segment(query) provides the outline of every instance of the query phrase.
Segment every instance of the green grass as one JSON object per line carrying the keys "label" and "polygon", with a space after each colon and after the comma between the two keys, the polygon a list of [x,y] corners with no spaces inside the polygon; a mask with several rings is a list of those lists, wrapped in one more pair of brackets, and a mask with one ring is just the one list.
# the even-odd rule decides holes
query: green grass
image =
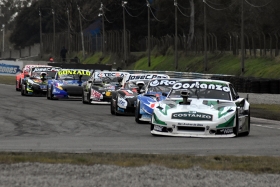
{"label": "green grass", "polygon": [[15,85],[16,84],[16,80],[15,76],[8,76],[0,75],[0,84],[4,84]]}
{"label": "green grass", "polygon": [[257,157],[253,156],[200,156],[176,155],[148,154],[110,153],[98,153],[78,154],[56,153],[6,153],[2,152],[0,155],[0,163],[5,164],[10,164],[22,162],[35,162],[56,164],[59,163],[67,164],[86,165],[102,164],[109,165],[114,165],[124,167],[136,167],[154,164],[155,165],[178,169],[186,169],[198,166],[205,169],[212,170],[229,170],[247,172],[256,173],[254,174],[265,173],[280,174],[280,157],[269,157],[261,156]]}
{"label": "green grass", "polygon": [[[228,53],[209,53],[207,62],[208,70],[206,73],[204,70],[204,55],[200,53],[201,54],[187,54],[180,51],[178,53],[178,67],[177,71],[186,72],[186,71],[191,72],[203,73],[212,74],[225,74],[232,75],[250,77],[269,78],[280,79],[280,58],[258,57],[256,58],[247,56],[244,63],[245,73],[241,75],[241,65],[240,56],[234,56]],[[123,69],[146,70],[171,71],[175,71],[175,63],[174,52],[170,47],[164,56],[154,49],[151,54],[151,65],[152,66],[148,67],[148,61],[147,52],[140,52],[134,53],[132,52],[129,58],[129,65],[125,67],[122,61],[122,58],[112,54],[107,54],[102,57],[102,53],[96,53],[83,61],[83,63],[92,63],[113,64],[115,61],[117,67],[122,67]]]}

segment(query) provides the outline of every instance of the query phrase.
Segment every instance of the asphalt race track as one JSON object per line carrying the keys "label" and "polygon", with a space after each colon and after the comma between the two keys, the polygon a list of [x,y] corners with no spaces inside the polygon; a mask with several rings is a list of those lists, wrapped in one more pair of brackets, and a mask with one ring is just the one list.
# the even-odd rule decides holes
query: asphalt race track
{"label": "asphalt race track", "polygon": [[15,91],[15,86],[5,85],[0,85],[0,151],[33,152],[71,152],[75,153],[104,152],[142,153],[146,154],[155,153],[170,153],[196,155],[214,155],[218,154],[229,155],[255,155],[280,156],[280,122],[253,118],[251,120],[251,134],[247,137],[211,139],[203,138],[154,137],[150,133],[150,124],[137,124],[134,120],[134,116],[114,116],[110,114],[110,105],[85,105],[79,100],[57,100],[51,101],[46,99],[46,97],[31,97],[21,96],[20,92]]}

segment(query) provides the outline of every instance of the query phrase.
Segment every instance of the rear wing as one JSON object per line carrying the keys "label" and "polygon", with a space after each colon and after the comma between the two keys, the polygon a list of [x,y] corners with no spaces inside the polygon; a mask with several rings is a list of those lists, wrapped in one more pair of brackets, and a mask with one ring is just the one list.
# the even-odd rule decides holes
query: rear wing
{"label": "rear wing", "polygon": [[94,72],[93,77],[92,75],[92,79],[98,80],[105,77],[113,78],[116,77],[124,77],[130,74],[127,72],[111,71],[97,71],[99,72]]}
{"label": "rear wing", "polygon": [[126,82],[133,80],[149,80],[157,78],[171,78],[168,75],[164,74],[130,74],[126,75],[123,79],[121,83],[122,87]]}

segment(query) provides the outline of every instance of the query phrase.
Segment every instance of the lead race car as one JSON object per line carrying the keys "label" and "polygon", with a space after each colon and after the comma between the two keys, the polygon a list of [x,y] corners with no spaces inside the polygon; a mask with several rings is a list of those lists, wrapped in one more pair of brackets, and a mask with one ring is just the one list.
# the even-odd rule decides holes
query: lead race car
{"label": "lead race car", "polygon": [[172,78],[168,79],[154,79],[149,81],[145,89],[145,92],[137,96],[137,99],[135,111],[135,120],[137,123],[141,123],[150,122],[154,107],[156,102],[158,102],[165,99],[167,94],[168,94],[172,87],[177,81],[182,79],[175,78]]}
{"label": "lead race car", "polygon": [[54,79],[48,81],[47,90],[47,99],[53,100],[54,99],[71,99],[69,98],[78,99],[82,99],[83,90],[81,85],[90,78],[91,74],[91,71],[83,69],[60,69],[56,74],[54,78]]}
{"label": "lead race car", "polygon": [[47,87],[47,81],[55,76],[56,72],[62,68],[58,67],[54,67],[48,66],[45,67],[41,66],[39,67],[40,66],[36,67],[30,68],[28,74],[26,74],[24,79],[22,79],[21,88],[21,95],[23,96],[27,95],[32,96],[30,95],[44,96],[46,95]]}
{"label": "lead race car", "polygon": [[174,84],[166,99],[157,103],[154,109],[151,122],[151,134],[154,135],[172,136],[193,137],[235,137],[240,135],[247,136],[250,132],[250,105],[247,99],[239,97],[236,91],[231,83],[225,81],[204,79],[190,79],[188,80],[180,81]]}
{"label": "lead race car", "polygon": [[94,104],[110,104],[112,97],[112,96],[111,92],[116,90],[120,87],[120,83],[124,76],[130,74],[126,72],[112,71],[97,71],[99,72],[94,72],[94,74],[87,81],[82,84],[83,90],[82,102],[85,104],[87,103]]}
{"label": "lead race car", "polygon": [[151,79],[160,78],[171,78],[167,75],[163,74],[129,74],[124,77],[121,83],[122,87],[119,90],[112,92],[111,108],[110,108],[112,116],[113,115],[135,115],[135,108],[137,99],[137,95],[144,92],[144,89],[146,85]]}

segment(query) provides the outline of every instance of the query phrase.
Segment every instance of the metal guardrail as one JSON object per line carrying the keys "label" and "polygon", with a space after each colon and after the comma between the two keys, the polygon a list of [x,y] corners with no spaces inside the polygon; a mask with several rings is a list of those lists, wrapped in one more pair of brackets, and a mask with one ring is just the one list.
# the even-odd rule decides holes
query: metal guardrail
{"label": "metal guardrail", "polygon": [[136,70],[125,70],[125,72],[132,73],[149,73],[162,74],[166,74],[170,76],[172,78],[181,78],[192,79],[196,78],[207,79],[212,79],[212,77],[219,76],[231,76],[231,75],[213,74],[207,74],[192,72],[184,72],[166,71],[154,71]]}

